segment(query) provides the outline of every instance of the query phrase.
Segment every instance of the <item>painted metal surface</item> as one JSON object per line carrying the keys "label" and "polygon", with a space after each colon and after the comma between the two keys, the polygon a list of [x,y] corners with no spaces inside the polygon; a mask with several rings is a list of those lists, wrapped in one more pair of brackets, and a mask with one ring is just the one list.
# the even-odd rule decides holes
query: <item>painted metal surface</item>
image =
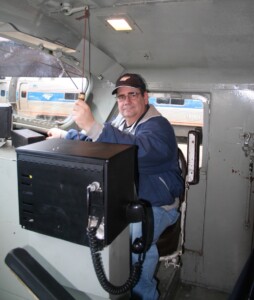
{"label": "painted metal surface", "polygon": [[[91,70],[93,85],[90,105],[98,121],[104,122],[114,106],[115,101],[111,96],[111,90],[118,75],[126,69],[142,74],[146,78],[150,90],[154,92],[182,91],[207,97],[209,101],[205,114],[203,133],[203,154],[199,185],[191,187],[188,194],[186,236],[181,277],[182,281],[230,292],[253,246],[253,225],[254,213],[252,177],[251,172],[250,153],[246,153],[246,134],[254,132],[253,60],[253,17],[254,5],[252,0],[236,1],[213,1],[160,1],[160,7],[154,2],[144,8],[145,1],[140,1],[140,5],[119,1],[89,1],[94,7],[91,20],[93,30],[93,42],[91,46]],[[88,266],[91,274],[93,270],[90,262],[86,263],[82,261],[83,249],[59,242],[47,237],[25,232],[20,228],[17,222],[18,213],[17,208],[16,171],[15,159],[10,156],[12,152],[3,147],[0,151],[0,178],[2,194],[0,200],[1,244],[1,269],[5,270],[0,274],[1,294],[7,297],[7,293],[13,292],[9,299],[18,299],[18,294],[25,298],[29,296],[6,269],[2,259],[9,249],[18,245],[30,245],[42,253],[41,259],[49,261],[49,268],[59,276],[60,280],[66,280],[81,290],[84,286],[80,277]],[[62,41],[69,47],[77,47],[77,52],[74,56],[80,63],[84,44],[82,33],[83,28],[74,17],[67,17],[60,14],[50,18],[48,12],[53,7],[41,6],[42,1],[25,1],[25,7],[21,7],[21,1],[2,1],[0,15],[2,22],[16,21],[18,29],[42,37],[46,36],[55,42]],[[104,16],[112,12],[111,7],[113,2],[117,4],[114,8],[115,12],[121,11],[121,3],[125,11],[137,20],[138,28],[133,35],[115,35],[105,27],[101,21]],[[81,270],[79,274],[72,269],[73,265],[79,263]],[[70,252],[72,256],[71,264],[67,259]],[[97,290],[97,286],[91,286],[91,291]],[[153,19],[146,19],[154,12]],[[38,18],[30,18],[38,12]],[[47,4],[57,4],[54,0]],[[69,276],[63,279],[65,272]],[[12,9],[16,3],[17,9]],[[89,48],[86,44],[85,51]]]}
{"label": "painted metal surface", "polygon": [[[98,281],[93,266],[89,247],[82,246],[33,232],[28,230],[22,229],[19,223],[17,184],[17,170],[15,149],[9,143],[0,149],[0,180],[1,184],[0,213],[0,234],[2,242],[0,248],[0,298],[9,300],[24,299],[29,300],[34,298],[30,291],[17,278],[11,271],[4,262],[5,257],[9,251],[17,247],[25,248],[51,275],[63,285],[78,294],[80,299],[109,299],[109,294],[103,290]],[[128,275],[129,256],[128,252],[118,251],[123,247],[128,250],[129,240],[129,233],[127,228],[110,246],[105,248],[102,253],[102,259],[104,264],[105,272],[115,284],[119,285],[124,282]]]}

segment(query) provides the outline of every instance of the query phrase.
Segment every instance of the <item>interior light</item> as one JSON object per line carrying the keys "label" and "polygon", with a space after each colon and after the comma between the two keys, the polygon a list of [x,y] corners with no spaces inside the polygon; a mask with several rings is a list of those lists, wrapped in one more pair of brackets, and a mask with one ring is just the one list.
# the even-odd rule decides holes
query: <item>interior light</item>
{"label": "interior light", "polygon": [[114,30],[119,31],[129,31],[133,30],[129,23],[128,23],[126,19],[122,18],[113,18],[105,20],[112,26]]}

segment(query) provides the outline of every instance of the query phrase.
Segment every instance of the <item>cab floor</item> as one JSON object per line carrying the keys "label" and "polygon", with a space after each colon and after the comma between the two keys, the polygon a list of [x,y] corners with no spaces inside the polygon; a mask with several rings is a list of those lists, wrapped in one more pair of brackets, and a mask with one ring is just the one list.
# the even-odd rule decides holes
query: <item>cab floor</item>
{"label": "cab floor", "polygon": [[226,293],[221,292],[205,288],[197,287],[191,285],[181,284],[180,284],[176,292],[176,294],[172,300],[199,300],[224,300],[228,299],[229,295]]}
{"label": "cab floor", "polygon": [[180,282],[180,270],[172,267],[166,268],[164,263],[160,263],[157,272],[157,278],[159,282],[158,288],[160,293],[160,297],[159,300],[218,300],[228,300],[229,294],[222,292],[206,288],[200,287],[195,286],[183,283]]}

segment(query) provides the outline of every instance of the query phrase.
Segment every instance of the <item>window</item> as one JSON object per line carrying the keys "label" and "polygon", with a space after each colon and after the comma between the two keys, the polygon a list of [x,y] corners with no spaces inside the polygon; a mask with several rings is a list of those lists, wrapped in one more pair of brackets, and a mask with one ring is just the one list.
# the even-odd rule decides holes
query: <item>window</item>
{"label": "window", "polygon": [[17,105],[17,115],[24,118],[24,117],[50,121],[53,122],[57,121],[63,122],[71,114],[74,102],[78,97],[79,91],[81,91],[83,85],[87,83],[86,79],[80,78],[61,78],[35,77],[31,78],[27,77],[22,77],[18,79],[16,87],[18,99],[16,99]]}
{"label": "window", "polygon": [[[5,39],[0,39],[0,48],[2,55],[0,55],[1,70],[0,71],[1,102],[11,102],[13,107],[13,127],[23,128],[28,128],[43,132],[47,131],[49,128],[57,126],[64,128],[71,125],[72,119],[67,117],[71,114],[74,102],[78,98],[78,94],[82,91],[87,91],[89,81],[84,76],[83,78],[80,70],[73,66],[73,61],[68,61],[67,55],[63,61],[51,54],[44,52],[37,48],[33,49],[19,43]],[[13,68],[12,66],[18,64],[20,68]],[[4,96],[1,90],[6,91]]]}
{"label": "window", "polygon": [[174,100],[174,98],[172,99],[171,100],[170,104],[175,105],[185,105],[185,100],[183,99],[179,99],[175,98]]}
{"label": "window", "polygon": [[186,158],[187,154],[187,142],[188,132],[191,130],[199,130],[201,133],[200,160],[200,167],[202,166],[203,154],[203,147],[202,143],[204,131],[204,124],[208,124],[208,120],[205,120],[208,115],[208,94],[206,98],[202,95],[194,95],[190,93],[149,93],[149,104],[154,105],[157,110],[165,117],[169,120],[173,127],[176,135],[178,145],[184,153]]}
{"label": "window", "polygon": [[[22,121],[25,128],[26,126],[26,121],[30,122],[32,118],[35,125],[36,120],[45,120],[50,123],[46,124],[38,121],[38,125],[42,126],[53,127],[57,124],[53,122],[64,122],[67,117],[71,114],[74,102],[78,97],[79,93],[84,85],[86,87],[88,83],[86,79],[82,78],[54,78],[42,77],[44,78],[36,77],[24,77],[16,78],[16,84],[11,84],[12,77],[0,79],[0,82],[6,86],[6,90],[15,97],[16,99],[11,103],[15,104],[14,125]],[[8,102],[9,100],[5,91],[5,90],[1,90],[1,102]]]}
{"label": "window", "polygon": [[159,104],[170,104],[170,99],[166,98],[158,98],[160,97],[156,98],[156,103]]}
{"label": "window", "polygon": [[26,91],[21,91],[21,98],[26,98]]}
{"label": "window", "polygon": [[65,100],[77,100],[78,98],[79,93],[65,93]]}

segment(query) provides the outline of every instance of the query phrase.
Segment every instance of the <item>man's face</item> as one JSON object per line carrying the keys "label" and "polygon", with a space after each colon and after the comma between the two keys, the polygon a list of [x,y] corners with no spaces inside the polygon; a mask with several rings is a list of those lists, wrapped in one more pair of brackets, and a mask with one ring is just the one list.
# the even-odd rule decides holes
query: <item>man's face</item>
{"label": "man's face", "polygon": [[126,120],[128,126],[131,125],[137,121],[141,115],[145,112],[146,106],[148,103],[148,95],[146,91],[143,96],[138,88],[124,87],[120,87],[117,91],[116,97],[117,99],[119,112],[121,113]]}

